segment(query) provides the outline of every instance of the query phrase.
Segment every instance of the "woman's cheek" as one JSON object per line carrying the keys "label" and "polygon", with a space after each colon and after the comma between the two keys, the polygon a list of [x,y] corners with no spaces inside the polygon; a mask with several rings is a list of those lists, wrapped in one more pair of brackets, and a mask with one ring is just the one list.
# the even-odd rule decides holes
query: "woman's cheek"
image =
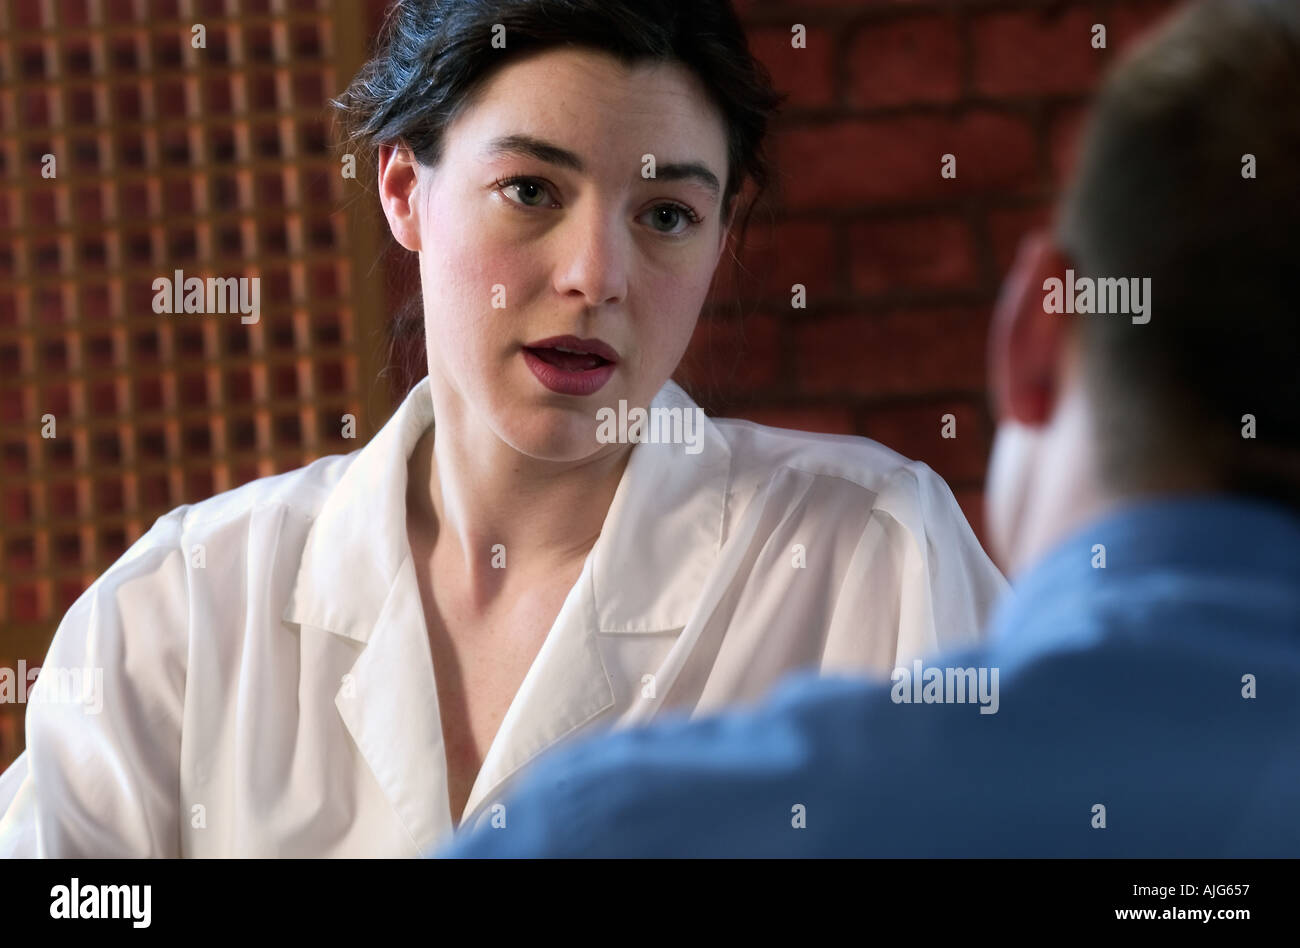
{"label": "woman's cheek", "polygon": [[489,197],[476,202],[454,194],[449,200],[438,200],[432,241],[428,243],[446,296],[457,301],[467,313],[480,314],[491,311],[494,299],[501,296],[493,290],[500,285],[505,285],[507,307],[511,305],[511,281],[518,272],[517,264],[524,254],[517,225],[507,217],[505,208],[494,207]]}
{"label": "woman's cheek", "polygon": [[511,319],[512,311],[525,299],[520,282],[516,255],[502,250],[501,245],[487,241],[470,239],[451,243],[436,263],[437,273],[433,277],[442,300],[438,317],[455,325],[454,333],[460,340],[488,345],[495,341],[503,346],[511,340],[517,323]]}
{"label": "woman's cheek", "polygon": [[453,250],[455,263],[464,292],[480,302],[481,310],[498,313],[512,311],[525,300],[529,288],[525,285],[530,258],[535,266],[537,255],[514,232],[498,223],[489,222],[484,226],[467,233]]}

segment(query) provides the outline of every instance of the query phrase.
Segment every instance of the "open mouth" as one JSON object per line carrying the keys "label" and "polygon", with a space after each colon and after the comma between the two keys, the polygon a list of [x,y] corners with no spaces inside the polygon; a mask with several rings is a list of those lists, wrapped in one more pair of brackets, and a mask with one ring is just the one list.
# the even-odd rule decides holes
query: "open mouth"
{"label": "open mouth", "polygon": [[522,347],[524,361],[537,379],[545,388],[560,394],[581,396],[590,395],[604,386],[614,372],[618,357],[614,349],[600,339],[582,339],[572,336],[560,336],[539,340]]}
{"label": "open mouth", "polygon": [[611,364],[610,360],[594,353],[578,351],[561,347],[536,347],[528,346],[524,348],[544,362],[563,371],[576,372],[595,369]]}

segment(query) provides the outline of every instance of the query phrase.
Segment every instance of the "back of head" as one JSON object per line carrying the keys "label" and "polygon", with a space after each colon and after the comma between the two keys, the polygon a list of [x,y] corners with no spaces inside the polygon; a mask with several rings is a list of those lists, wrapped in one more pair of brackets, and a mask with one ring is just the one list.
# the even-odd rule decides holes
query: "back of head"
{"label": "back of head", "polygon": [[1296,0],[1202,0],[1191,4],[1119,64],[1102,87],[1083,144],[1077,172],[1061,206],[1056,237],[1082,277],[1150,279],[1150,320],[1142,323],[1112,315],[1078,316],[1090,397],[1094,407],[1102,476],[1112,490],[1129,494],[1187,480],[1188,471],[1222,489],[1300,506],[1300,306],[1296,296],[1300,259],[1300,4]]}

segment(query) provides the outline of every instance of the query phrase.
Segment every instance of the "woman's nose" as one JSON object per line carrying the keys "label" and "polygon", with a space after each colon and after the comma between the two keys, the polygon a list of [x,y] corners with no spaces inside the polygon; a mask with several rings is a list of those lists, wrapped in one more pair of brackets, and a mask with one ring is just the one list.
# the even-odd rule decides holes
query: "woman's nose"
{"label": "woman's nose", "polygon": [[628,269],[633,251],[632,236],[621,212],[592,202],[582,213],[573,214],[556,235],[559,246],[557,253],[557,290],[565,295],[579,293],[591,306],[620,302],[626,295]]}

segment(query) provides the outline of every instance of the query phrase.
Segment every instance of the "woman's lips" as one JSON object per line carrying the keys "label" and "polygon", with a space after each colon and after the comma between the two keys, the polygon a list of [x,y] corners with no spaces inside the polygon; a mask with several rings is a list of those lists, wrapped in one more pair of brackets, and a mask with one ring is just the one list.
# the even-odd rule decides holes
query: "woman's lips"
{"label": "woman's lips", "polygon": [[524,346],[522,352],[525,362],[538,380],[549,390],[562,394],[578,396],[590,395],[603,387],[612,375],[617,361],[617,354],[609,345],[598,339],[579,339],[571,335],[544,339]]}
{"label": "woman's lips", "polygon": [[605,358],[589,353],[579,353],[556,348],[545,348],[529,347],[526,349],[548,364],[568,372],[575,372],[593,369],[609,363]]}

